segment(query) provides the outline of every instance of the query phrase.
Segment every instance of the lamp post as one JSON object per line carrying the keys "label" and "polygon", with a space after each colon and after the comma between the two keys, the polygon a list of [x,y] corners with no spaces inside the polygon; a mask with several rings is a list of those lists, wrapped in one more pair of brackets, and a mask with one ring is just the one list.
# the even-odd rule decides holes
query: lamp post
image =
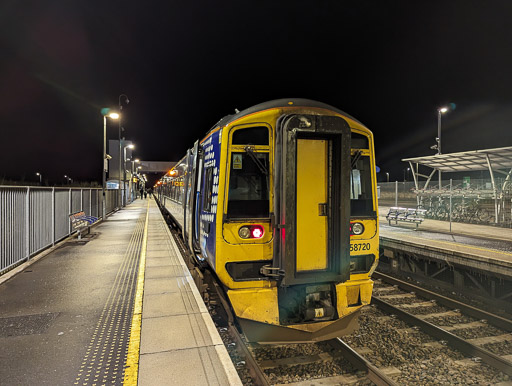
{"label": "lamp post", "polygon": [[128,144],[130,145],[124,146],[123,151],[123,207],[126,206],[126,182],[125,184],[126,178],[126,150],[127,148],[134,149],[135,146],[132,144]]}
{"label": "lamp post", "polygon": [[133,179],[135,171],[135,163],[139,163],[140,161],[139,159],[135,159],[131,161],[131,176],[130,183],[132,188],[131,190],[132,196],[135,192],[135,196],[136,198],[136,194],[135,190],[136,188],[133,183],[134,182]]}
{"label": "lamp post", "polygon": [[387,173],[386,171],[387,182],[389,182],[389,176],[390,176],[388,171]]}
{"label": "lamp post", "polygon": [[[119,105],[119,137],[118,135],[119,143],[119,180],[121,180],[121,165],[122,167],[121,156],[122,145],[121,138],[121,133],[123,129],[122,124],[122,108],[123,110],[122,102],[123,98],[125,102],[125,103],[129,105],[129,100],[127,95],[125,94],[120,94],[118,99]],[[119,204],[121,204],[121,192],[120,185],[119,183],[118,200]]]}
{"label": "lamp post", "polygon": [[[453,102],[447,105],[439,108],[438,109],[438,134],[436,138],[436,145],[435,145],[430,148],[435,149],[437,149],[437,155],[441,155],[442,154],[441,143],[441,120],[442,114],[443,114],[451,110],[455,110],[456,106]],[[439,177],[439,189],[441,189],[441,183],[442,185],[441,176],[441,172],[439,169],[438,173]]]}
{"label": "lamp post", "polygon": [[102,217],[104,221],[106,218],[106,172],[107,168],[106,165],[107,161],[106,144],[106,138],[107,116],[113,119],[118,119],[120,114],[114,113],[109,113],[109,108],[104,108],[106,109],[102,109],[103,119],[103,125],[104,129],[103,136],[104,141],[103,142],[103,156],[102,165],[103,169],[102,176]]}
{"label": "lamp post", "polygon": [[37,171],[36,176],[39,176],[40,187],[42,184],[42,174],[38,172]]}

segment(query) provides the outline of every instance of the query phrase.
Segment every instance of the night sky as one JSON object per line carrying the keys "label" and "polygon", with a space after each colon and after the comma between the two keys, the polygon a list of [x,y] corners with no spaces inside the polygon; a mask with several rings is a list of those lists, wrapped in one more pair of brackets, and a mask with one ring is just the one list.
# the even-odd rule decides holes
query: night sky
{"label": "night sky", "polygon": [[[77,181],[101,181],[103,130],[102,107],[117,108],[119,95],[125,93],[131,101],[123,110],[124,136],[136,144],[135,157],[150,161],[176,161],[223,116],[265,101],[281,98],[307,98],[330,104],[352,115],[372,130],[375,135],[377,162],[382,174],[390,171],[392,180],[401,179],[406,165],[400,158],[435,154],[430,148],[437,134],[437,108],[449,102],[456,103],[457,108],[443,116],[442,153],[498,147],[512,146],[512,4],[511,0],[411,1],[194,1],[123,1],[3,0],[0,5],[0,155],[0,179],[38,181],[35,172],[41,172],[47,184],[61,184],[65,173]],[[118,138],[117,122],[109,122],[108,139]]]}

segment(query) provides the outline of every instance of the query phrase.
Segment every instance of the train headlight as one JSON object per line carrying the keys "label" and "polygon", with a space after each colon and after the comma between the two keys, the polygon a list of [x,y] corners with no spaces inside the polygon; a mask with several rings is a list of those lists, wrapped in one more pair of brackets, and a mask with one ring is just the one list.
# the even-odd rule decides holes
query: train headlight
{"label": "train headlight", "polygon": [[351,223],[351,234],[356,235],[361,235],[364,231],[364,225],[361,223],[355,222],[357,223]]}
{"label": "train headlight", "polygon": [[244,226],[240,228],[238,232],[240,237],[243,239],[247,239],[251,237],[251,231],[249,227],[245,226]]}

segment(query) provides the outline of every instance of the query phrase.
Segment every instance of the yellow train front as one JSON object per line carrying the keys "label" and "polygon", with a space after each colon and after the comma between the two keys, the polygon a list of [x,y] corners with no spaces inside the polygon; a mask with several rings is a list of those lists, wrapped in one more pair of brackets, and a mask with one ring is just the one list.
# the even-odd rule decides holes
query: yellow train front
{"label": "yellow train front", "polygon": [[376,185],[373,139],[371,132],[355,119],[335,108],[315,101],[300,99],[284,99],[264,103],[224,118],[210,130],[204,139],[197,142],[164,180],[158,194],[161,205],[172,215],[180,227],[185,241],[198,262],[206,263],[222,283],[238,321],[249,341],[265,343],[319,341],[351,333],[357,326],[357,317],[361,307],[370,303],[373,285],[371,275],[378,262],[378,231]]}

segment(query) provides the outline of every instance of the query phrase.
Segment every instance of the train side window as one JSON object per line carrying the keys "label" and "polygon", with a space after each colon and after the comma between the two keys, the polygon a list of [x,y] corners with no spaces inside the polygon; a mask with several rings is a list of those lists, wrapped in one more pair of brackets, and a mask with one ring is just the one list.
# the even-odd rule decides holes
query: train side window
{"label": "train side window", "polygon": [[373,207],[372,183],[370,161],[370,157],[366,156],[361,156],[359,151],[352,156],[352,170],[350,176],[350,180],[351,184],[350,188],[351,204],[351,216],[370,216],[375,215]]}
{"label": "train side window", "polygon": [[207,168],[206,170],[205,168],[204,186],[203,207],[203,211],[210,212],[211,212],[212,201],[213,187],[213,168]]}
{"label": "train side window", "polygon": [[248,127],[234,131],[232,137],[232,145],[260,145],[269,146],[269,131],[267,127],[261,126],[257,126],[255,127]]}

